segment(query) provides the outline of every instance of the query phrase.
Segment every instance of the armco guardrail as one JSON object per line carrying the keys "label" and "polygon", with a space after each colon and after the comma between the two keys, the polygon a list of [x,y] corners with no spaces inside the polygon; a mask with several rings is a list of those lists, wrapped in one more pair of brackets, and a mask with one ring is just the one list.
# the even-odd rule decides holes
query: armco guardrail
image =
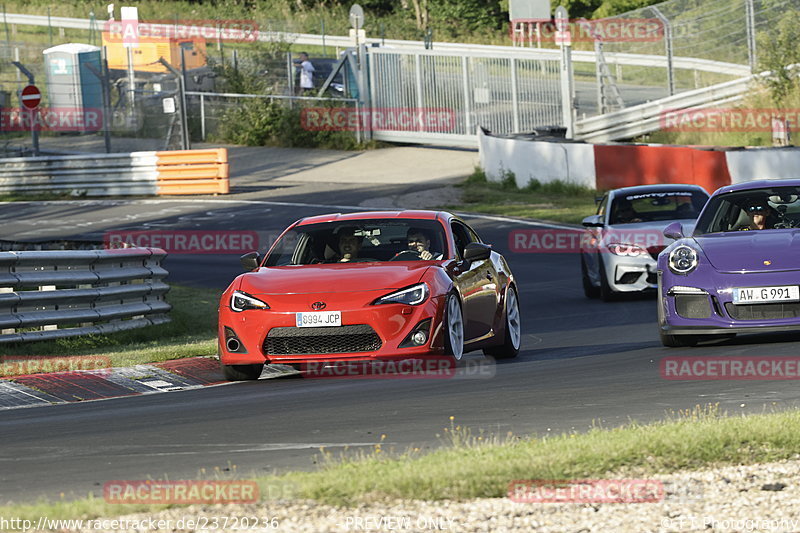
{"label": "armco guardrail", "polygon": [[760,76],[750,76],[745,78],[690,91],[609,113],[576,121],[575,138],[590,142],[601,142],[631,138],[661,129],[664,112],[726,105],[736,103],[750,90],[750,84]]}
{"label": "armco guardrail", "polygon": [[0,252],[0,343],[53,339],[82,335],[114,332],[168,322],[167,312],[172,308],[163,298],[170,288],[162,281],[169,273],[160,266],[166,254],[162,249],[138,248],[125,248],[116,250],[69,251],[38,251]]}
{"label": "armco guardrail", "polygon": [[96,196],[198,194],[227,194],[229,190],[229,170],[226,148],[208,150],[154,151],[113,154],[95,154],[10,158],[0,159],[0,193],[70,192],[77,195]]}

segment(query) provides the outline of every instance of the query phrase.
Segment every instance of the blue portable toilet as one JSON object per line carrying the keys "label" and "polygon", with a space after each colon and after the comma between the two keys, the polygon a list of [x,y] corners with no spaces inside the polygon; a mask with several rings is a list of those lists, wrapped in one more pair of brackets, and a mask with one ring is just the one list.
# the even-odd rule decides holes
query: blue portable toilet
{"label": "blue portable toilet", "polygon": [[71,131],[94,132],[101,130],[103,125],[102,83],[86,66],[91,64],[99,74],[101,71],[101,51],[99,47],[80,43],[69,43],[52,47],[44,50],[45,68],[50,112],[62,115],[62,123],[68,124],[73,116]]}

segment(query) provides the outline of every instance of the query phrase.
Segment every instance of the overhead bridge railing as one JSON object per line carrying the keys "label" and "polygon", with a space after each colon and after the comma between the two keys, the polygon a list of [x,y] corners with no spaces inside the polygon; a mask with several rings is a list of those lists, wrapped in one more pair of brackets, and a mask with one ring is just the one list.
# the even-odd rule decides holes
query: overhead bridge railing
{"label": "overhead bridge railing", "polygon": [[214,194],[226,194],[230,192],[227,148],[217,149],[173,151],[156,151],[108,154],[66,155],[0,159],[0,194],[61,192],[89,196],[149,195]]}
{"label": "overhead bridge railing", "polygon": [[38,340],[49,340],[81,335],[110,333],[168,322],[171,306],[163,299],[170,287],[162,281],[169,273],[160,266],[167,253],[156,248],[125,248],[116,250],[67,251],[23,251],[0,252],[0,344]]}
{"label": "overhead bridge railing", "polygon": [[[515,57],[522,54],[544,60],[558,60],[561,54],[560,49],[533,49],[523,47],[434,42],[432,49],[452,53],[470,53],[474,54],[483,52],[508,57]],[[306,45],[331,46],[345,48],[353,46],[353,39],[347,36],[320,35],[289,32],[267,31],[258,29],[258,40],[264,42],[280,41]],[[5,23],[12,24],[56,27],[87,30],[101,28],[106,21],[95,21],[84,19],[8,13],[5,17]],[[702,71],[737,76],[746,76],[751,73],[748,65],[686,57],[674,56],[673,61],[674,68]],[[667,58],[661,55],[622,53],[607,53],[605,58],[612,63],[631,66],[648,66],[667,67]],[[409,49],[418,50],[425,47],[421,41],[414,41],[391,39],[367,38],[366,43],[377,44],[393,49]],[[578,62],[596,62],[595,53],[591,51],[573,51],[572,60]],[[220,29],[212,26],[193,27],[195,32],[201,31],[203,35],[214,36]],[[177,22],[176,27],[180,29],[182,25]]]}

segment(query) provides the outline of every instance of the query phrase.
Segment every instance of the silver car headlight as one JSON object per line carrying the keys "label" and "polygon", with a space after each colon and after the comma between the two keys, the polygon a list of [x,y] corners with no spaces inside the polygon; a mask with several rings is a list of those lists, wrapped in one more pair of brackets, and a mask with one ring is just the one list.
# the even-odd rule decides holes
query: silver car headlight
{"label": "silver car headlight", "polygon": [[648,251],[641,246],[633,244],[617,243],[611,243],[606,246],[610,252],[615,255],[627,257],[637,257],[649,255]]}
{"label": "silver car headlight", "polygon": [[230,300],[230,309],[236,312],[240,312],[245,310],[264,309],[270,309],[268,304],[242,291],[237,290],[232,293]]}
{"label": "silver car headlight", "polygon": [[686,245],[679,245],[670,252],[668,260],[668,266],[673,273],[684,275],[689,273],[697,267],[699,259],[697,251],[691,247]]}
{"label": "silver car headlight", "polygon": [[418,305],[422,303],[428,298],[429,292],[428,286],[425,283],[421,283],[389,294],[377,299],[373,304],[399,303],[409,305]]}

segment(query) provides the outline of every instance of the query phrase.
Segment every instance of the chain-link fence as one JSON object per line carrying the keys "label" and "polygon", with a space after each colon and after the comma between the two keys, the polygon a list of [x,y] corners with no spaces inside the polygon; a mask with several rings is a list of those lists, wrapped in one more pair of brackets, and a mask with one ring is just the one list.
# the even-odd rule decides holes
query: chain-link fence
{"label": "chain-link fence", "polygon": [[[29,81],[11,62],[17,60],[33,74],[43,95],[42,107],[56,107],[57,97],[69,89],[67,80],[54,78],[43,50],[64,43],[83,43],[104,49],[109,69],[98,68],[99,77],[83,71],[84,82],[101,87],[94,92],[93,106],[101,109],[103,128],[57,127],[41,133],[42,149],[112,151],[173,149],[206,139],[220,140],[220,127],[228,113],[248,104],[245,95],[269,98],[283,106],[293,107],[297,72],[290,53],[292,31],[292,21],[197,19],[158,13],[146,21],[141,10],[140,33],[161,31],[161,37],[144,36],[134,49],[112,36],[110,24],[87,14],[90,23],[82,29],[14,24],[0,18],[0,105],[5,109],[19,108],[18,93]],[[573,40],[574,51],[598,51],[598,62],[574,61],[577,116],[590,115],[742,77],[758,64],[758,35],[770,35],[787,11],[800,8],[800,0],[672,0],[588,24],[600,34]],[[558,61],[519,53],[482,51],[454,53],[441,50],[394,49],[390,47],[368,49],[370,69],[358,100],[394,120],[390,110],[448,110],[446,125],[450,135],[471,136],[479,124],[499,133],[531,130],[543,125],[557,125],[561,122]],[[30,133],[18,116],[4,112],[0,121],[0,155],[18,155],[31,147]],[[321,39],[321,46],[310,46],[320,82],[326,78],[341,52]],[[320,100],[301,105],[352,109],[353,102]],[[253,30],[275,37],[266,42],[254,38]],[[182,97],[181,86],[190,94]]]}
{"label": "chain-link fence", "polygon": [[[623,101],[627,102],[636,98],[635,85],[653,87],[660,94],[673,94],[681,91],[705,87],[734,79],[743,75],[721,70],[715,72],[713,68],[693,69],[682,67],[681,57],[740,65],[755,73],[758,67],[758,38],[760,34],[771,35],[780,19],[790,10],[800,10],[800,0],[670,0],[604,20],[600,27],[633,27],[639,24],[649,24],[656,29],[654,34],[646,38],[608,39],[603,42],[603,51],[619,86]],[[625,66],[612,58],[615,53],[651,55],[661,59],[658,66]]]}
{"label": "chain-link fence", "polygon": [[[178,149],[216,134],[215,124],[221,108],[211,95],[207,106],[195,106],[197,98],[182,96],[181,87],[189,92],[250,94],[291,97],[294,93],[296,69],[292,62],[289,43],[277,37],[274,41],[260,42],[253,37],[257,31],[276,32],[285,37],[293,30],[290,23],[263,21],[232,21],[171,18],[167,20],[142,21],[138,26],[139,39],[135,46],[128,46],[114,22],[98,21],[92,17],[88,29],[70,29],[9,23],[0,17],[0,138],[0,156],[31,155],[32,149],[30,125],[38,131],[42,151],[128,151]],[[12,65],[15,60],[32,75],[43,97],[35,115],[20,106],[20,91],[31,82],[22,70]],[[101,119],[100,127],[77,127],[65,120],[65,94],[84,112],[71,111],[78,123],[87,119],[86,109],[91,108]],[[72,42],[75,57],[55,60],[44,51]],[[95,52],[98,59],[91,59],[92,67],[84,68],[82,54]],[[228,98],[224,107],[228,109],[242,103],[241,99]]]}

